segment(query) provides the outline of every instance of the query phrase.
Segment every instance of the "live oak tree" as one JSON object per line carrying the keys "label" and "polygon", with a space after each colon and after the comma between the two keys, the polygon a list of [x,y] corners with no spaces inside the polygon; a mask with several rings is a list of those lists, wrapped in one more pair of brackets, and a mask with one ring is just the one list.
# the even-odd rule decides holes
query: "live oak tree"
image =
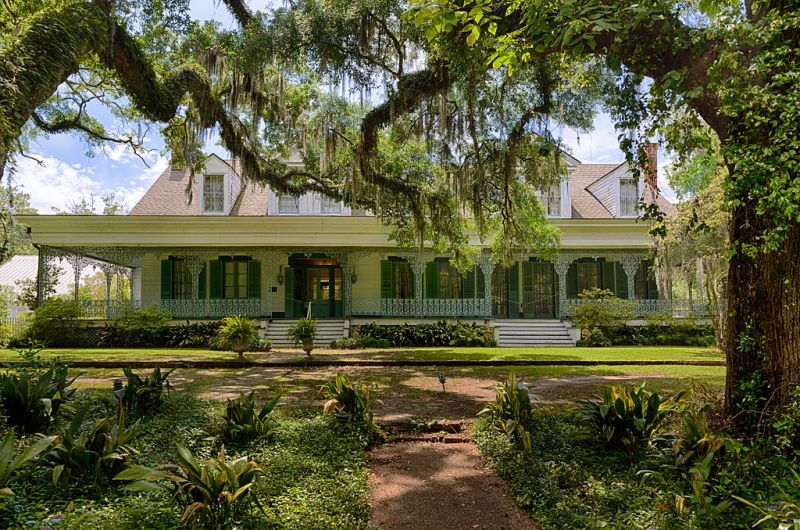
{"label": "live oak tree", "polygon": [[[105,0],[28,0],[3,3],[0,13],[1,34],[0,61],[0,167],[23,152],[31,135],[76,131],[92,145],[115,140],[143,150],[142,134],[132,124],[161,123],[174,162],[198,169],[202,163],[201,147],[212,132],[241,164],[244,178],[292,195],[314,190],[378,213],[392,229],[392,236],[402,245],[413,246],[428,242],[440,251],[450,250],[458,267],[466,267],[473,252],[468,234],[474,227],[484,239],[491,237],[497,260],[520,250],[553,251],[559,233],[547,223],[537,194],[565,172],[554,130],[563,125],[584,129],[591,125],[593,102],[602,83],[602,69],[554,56],[531,64],[512,80],[484,71],[484,52],[462,49],[444,64],[440,53],[404,15],[406,3],[390,0],[324,2],[304,0],[267,13],[252,12],[242,0],[222,0],[239,25],[232,29],[186,19],[187,0],[133,2]],[[89,112],[97,103],[108,106],[132,128],[124,131],[107,131]],[[283,161],[299,153],[306,169],[290,169]],[[334,83],[343,88],[338,95],[324,86]]]}
{"label": "live oak tree", "polygon": [[732,2],[709,0],[678,2],[659,0],[643,3],[588,0],[482,0],[462,2],[438,1],[420,2],[416,21],[431,28],[429,38],[442,41],[459,40],[493,50],[488,66],[512,71],[532,60],[555,53],[602,58],[618,77],[618,88],[609,99],[619,127],[637,133],[624,137],[623,146],[635,157],[642,138],[670,116],[680,112],[688,121],[704,122],[717,138],[728,174],[724,185],[731,214],[727,294],[728,332],[724,348],[727,360],[726,409],[744,428],[757,417],[753,414],[740,414],[742,406],[769,411],[788,403],[792,389],[800,383],[800,156],[800,82],[800,10],[794,1],[756,1]]}

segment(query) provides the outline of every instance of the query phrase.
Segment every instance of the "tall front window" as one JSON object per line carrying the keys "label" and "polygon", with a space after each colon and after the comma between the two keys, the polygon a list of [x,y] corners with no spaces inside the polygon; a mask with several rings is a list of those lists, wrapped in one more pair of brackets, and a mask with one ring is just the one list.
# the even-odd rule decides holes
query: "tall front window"
{"label": "tall front window", "polygon": [[543,197],[547,216],[557,216],[561,214],[561,187],[559,182],[551,185],[546,191]]}
{"label": "tall front window", "polygon": [[408,262],[396,261],[393,268],[393,298],[400,299],[408,299],[413,298],[413,293],[414,281],[413,272],[409,263]]}
{"label": "tall front window", "polygon": [[625,178],[620,180],[620,216],[634,216],[638,215],[638,187],[635,179],[631,178]]}
{"label": "tall front window", "polygon": [[235,260],[224,262],[224,298],[247,298],[247,262]]}
{"label": "tall front window", "polygon": [[186,262],[182,260],[172,260],[172,299],[187,299],[191,298],[191,292],[192,282],[190,273]]}
{"label": "tall front window", "polygon": [[295,215],[299,214],[299,198],[289,195],[280,195],[278,198],[278,214],[290,214]]}
{"label": "tall front window", "polygon": [[436,268],[438,275],[439,299],[456,299],[461,298],[461,276],[456,269],[446,262],[436,262]]}
{"label": "tall front window", "polygon": [[342,203],[337,200],[327,196],[321,196],[321,215],[341,215],[342,211]]}
{"label": "tall front window", "polygon": [[220,213],[224,211],[224,175],[204,175],[204,182],[203,190],[204,202],[204,212]]}
{"label": "tall front window", "polygon": [[578,262],[577,268],[578,293],[584,292],[584,290],[601,287],[601,264],[597,262]]}

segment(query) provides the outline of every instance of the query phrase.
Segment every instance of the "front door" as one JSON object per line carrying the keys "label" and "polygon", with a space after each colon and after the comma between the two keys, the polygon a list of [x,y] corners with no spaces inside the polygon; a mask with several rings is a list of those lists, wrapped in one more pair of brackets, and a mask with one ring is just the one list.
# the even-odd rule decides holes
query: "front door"
{"label": "front door", "polygon": [[311,304],[312,317],[318,318],[342,316],[341,267],[310,267],[305,269],[306,275],[306,301]]}
{"label": "front door", "polygon": [[523,314],[525,318],[555,318],[555,286],[553,266],[548,262],[533,262],[527,261],[522,263],[523,283]]}
{"label": "front door", "polygon": [[343,313],[342,271],[338,261],[322,257],[318,258],[293,257],[290,261],[291,268],[287,270],[287,275],[291,275],[291,285],[287,285],[286,317],[305,317],[308,313],[309,304],[311,308],[311,316],[315,318],[341,317]]}

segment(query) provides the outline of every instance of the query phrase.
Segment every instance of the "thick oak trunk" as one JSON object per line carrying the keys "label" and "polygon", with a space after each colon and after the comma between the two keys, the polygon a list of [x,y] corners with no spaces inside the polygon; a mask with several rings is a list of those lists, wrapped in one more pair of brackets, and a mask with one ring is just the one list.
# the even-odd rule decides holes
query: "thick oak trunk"
{"label": "thick oak trunk", "polygon": [[[728,370],[726,378],[725,407],[729,416],[734,418],[739,427],[745,429],[760,419],[759,413],[774,411],[787,404],[791,390],[800,384],[800,226],[794,224],[787,232],[785,240],[779,252],[760,253],[751,258],[740,250],[730,261],[727,293],[728,309],[728,325],[725,349]],[[733,210],[731,222],[731,240],[755,244],[760,228],[754,206],[745,204]]]}

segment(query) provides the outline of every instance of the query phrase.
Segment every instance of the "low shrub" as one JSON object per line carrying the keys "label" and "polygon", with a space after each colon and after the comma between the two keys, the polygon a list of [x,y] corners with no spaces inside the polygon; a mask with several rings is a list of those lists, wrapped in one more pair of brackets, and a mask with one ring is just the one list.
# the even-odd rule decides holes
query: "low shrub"
{"label": "low shrub", "polygon": [[248,394],[242,392],[238,398],[228,400],[223,415],[222,434],[225,439],[232,442],[241,443],[268,436],[272,433],[276,423],[270,416],[279,401],[279,395],[266,403],[257,411],[253,391]]}
{"label": "low shrub", "polygon": [[129,456],[137,452],[128,444],[139,434],[139,421],[129,427],[125,426],[124,408],[120,408],[117,415],[95,420],[92,427],[87,431],[81,429],[89,408],[85,406],[80,409],[72,419],[67,427],[56,439],[51,449],[44,457],[45,463],[52,467],[52,480],[54,485],[67,485],[74,477],[97,486],[121,472]]}
{"label": "low shrub", "polygon": [[24,369],[17,374],[11,373],[0,374],[0,404],[10,425],[19,427],[22,431],[28,433],[43,432],[55,422],[64,404],[72,398],[77,389],[70,387],[77,377],[68,380],[68,365],[52,365],[45,371]]}
{"label": "low shrub", "polygon": [[99,345],[111,347],[155,347],[167,345],[169,334],[167,324],[171,318],[170,313],[151,306],[124,312],[106,324],[100,335]]}
{"label": "low shrub", "polygon": [[527,452],[531,450],[531,435],[528,429],[532,416],[532,406],[527,386],[516,378],[516,373],[512,370],[507,380],[496,388],[496,401],[488,404],[478,415],[490,414],[495,427],[513,439],[520,442]]}
{"label": "low shrub", "polygon": [[71,330],[77,326],[77,322],[80,316],[80,307],[78,303],[57,299],[50,299],[43,302],[35,311],[29,327],[25,336],[21,338],[25,341],[33,341],[42,343],[52,346],[71,346],[73,342]]}
{"label": "low shrub", "polygon": [[353,382],[346,374],[339,372],[335,378],[322,386],[322,390],[329,399],[324,405],[323,409],[326,414],[348,413],[348,421],[365,422],[371,424],[373,419],[373,408],[377,400],[377,387],[374,383],[369,385],[365,383],[359,384]]}
{"label": "low shrub", "polygon": [[267,352],[271,351],[272,347],[271,340],[267,337],[261,337],[254,342],[251,347],[251,351],[262,352]]}
{"label": "low shrub", "polygon": [[170,386],[168,377],[175,369],[164,372],[157,366],[150,375],[143,379],[140,375],[132,371],[128,366],[122,369],[126,379],[126,383],[119,398],[122,405],[127,408],[143,413],[152,412],[160,408],[166,396],[169,392]]}
{"label": "low shrub", "polygon": [[379,339],[363,336],[356,336],[354,337],[340,337],[331,341],[330,348],[335,349],[356,349],[379,348],[387,348],[391,346],[390,342],[386,339]]}
{"label": "low shrub", "polygon": [[[643,326],[632,326],[622,325],[600,326],[594,329],[588,339],[579,341],[578,346],[625,346],[629,345],[644,346],[682,346],[711,347],[715,346],[715,339],[713,328],[709,325],[683,324],[673,323],[667,324],[649,323]],[[592,336],[596,330],[601,333],[601,338],[596,339]]]}
{"label": "low shrub", "polygon": [[596,400],[582,400],[582,420],[596,429],[599,439],[609,446],[619,448],[635,448],[645,441],[649,440],[653,433],[670,413],[676,410],[677,403],[683,399],[683,392],[663,398],[658,393],[652,393],[642,386],[607,386]]}
{"label": "low shrub", "polygon": [[602,326],[618,325],[633,318],[633,301],[617,298],[613,292],[607,289],[592,288],[583,291],[577,295],[583,301],[575,309],[572,316],[572,321],[580,331],[583,339],[590,340],[593,332]]}
{"label": "low shrub", "polygon": [[352,338],[362,337],[377,340],[387,341],[391,346],[400,347],[427,346],[432,347],[443,347],[447,346],[464,347],[487,347],[496,346],[493,328],[476,324],[450,323],[443,321],[429,323],[398,325],[381,325],[376,323],[354,326]]}
{"label": "low shrub", "polygon": [[166,331],[166,346],[184,348],[208,348],[213,347],[213,340],[217,333],[221,325],[220,321],[197,323],[191,323],[187,321],[185,324],[169,327]]}

